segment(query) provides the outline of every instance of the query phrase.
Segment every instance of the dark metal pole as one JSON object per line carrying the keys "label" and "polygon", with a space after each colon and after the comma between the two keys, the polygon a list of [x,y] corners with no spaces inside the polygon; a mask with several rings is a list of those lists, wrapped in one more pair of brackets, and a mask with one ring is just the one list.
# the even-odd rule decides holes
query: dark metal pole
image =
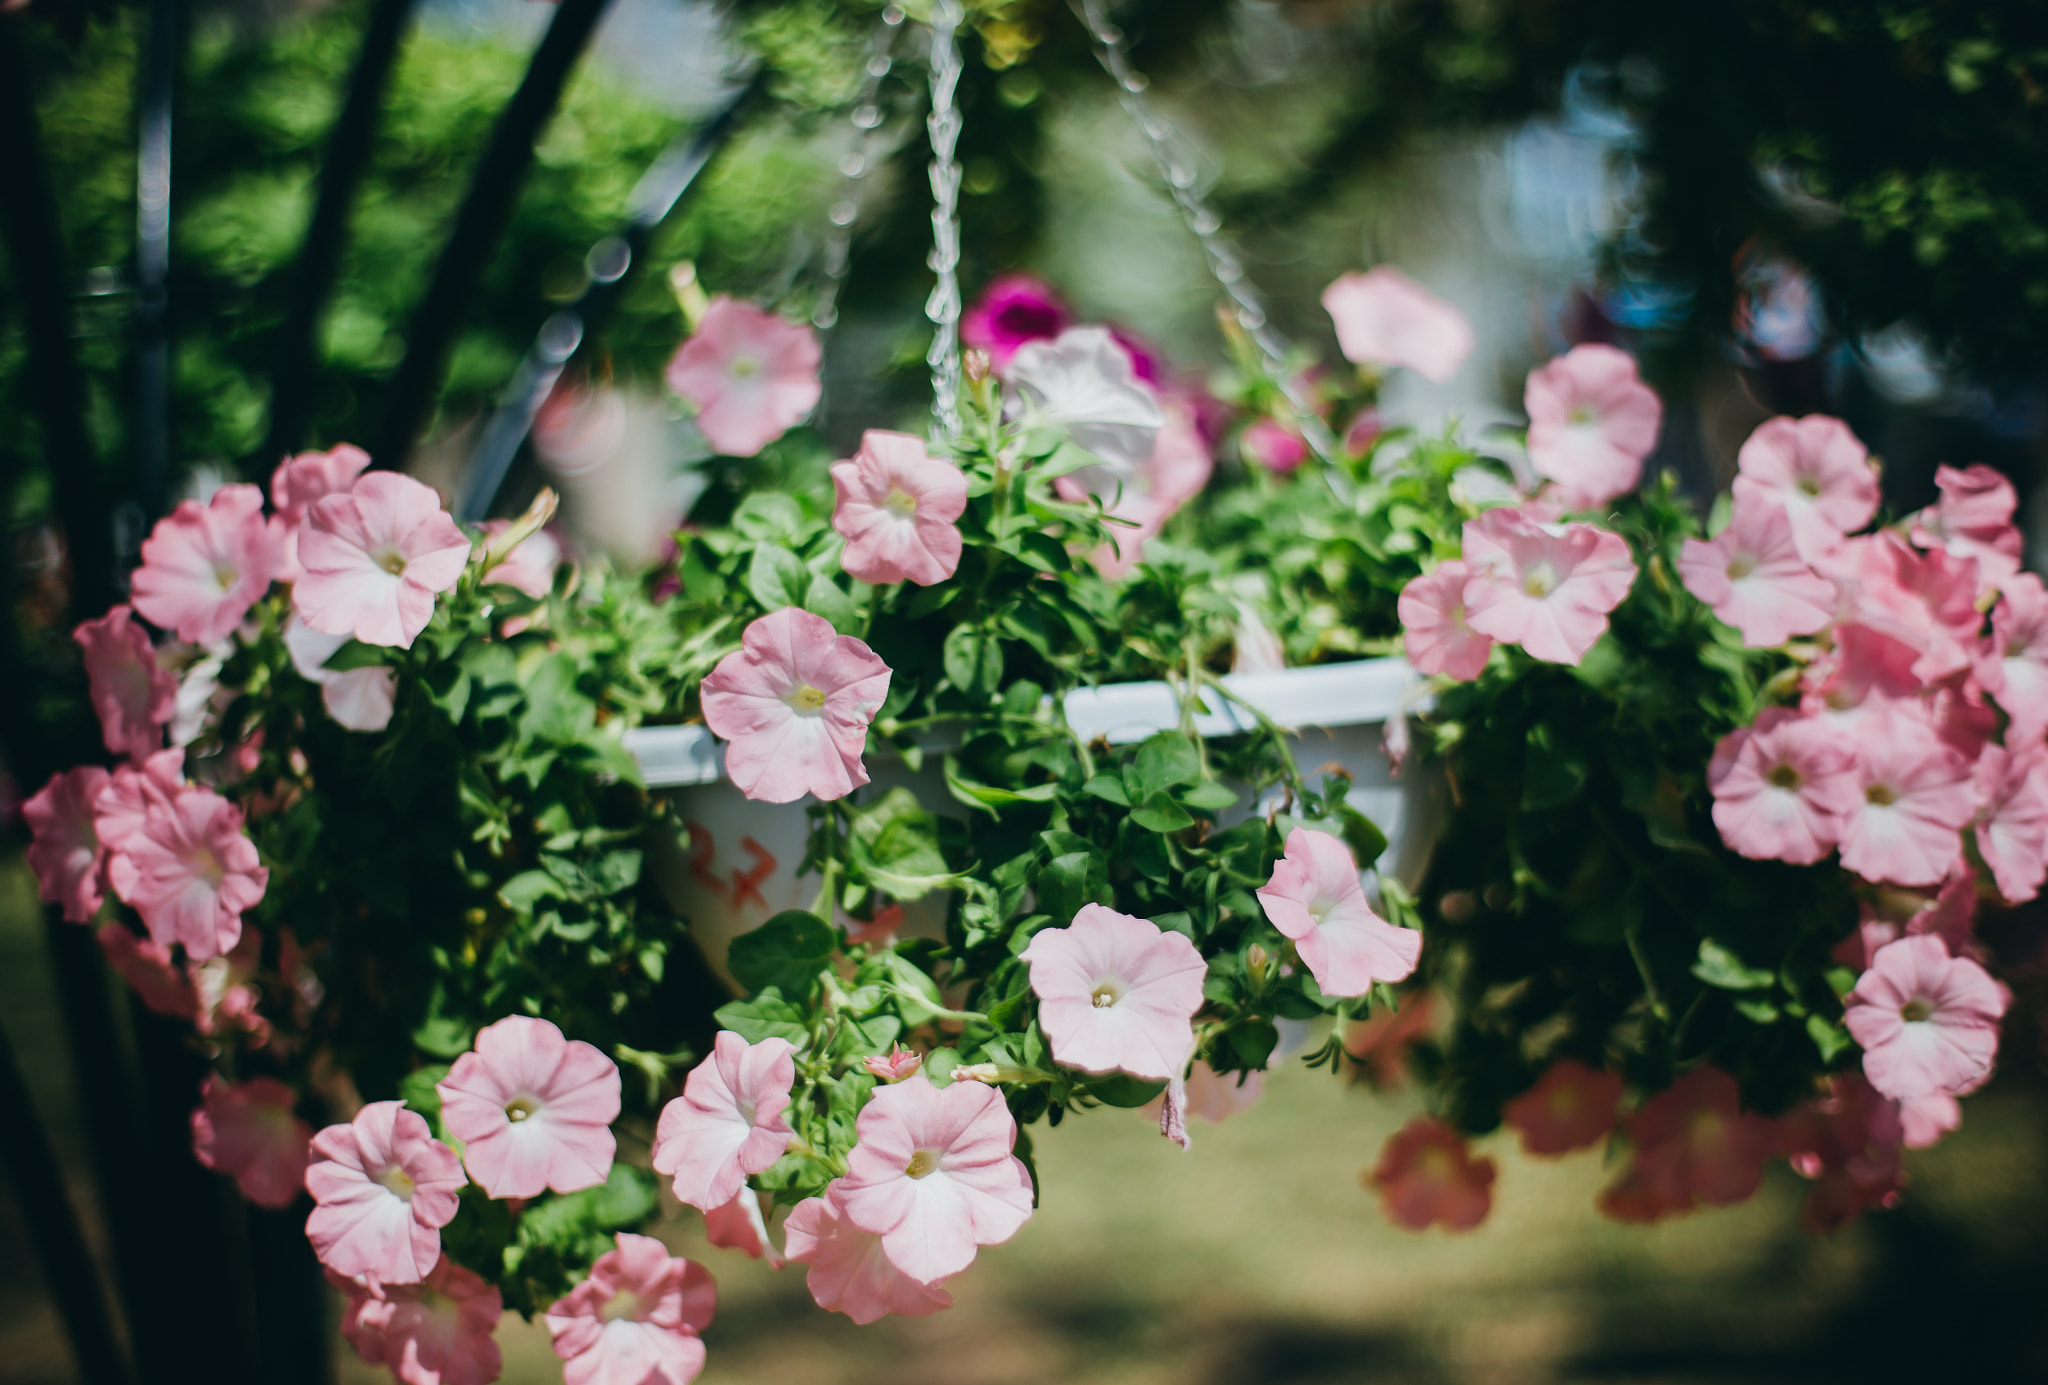
{"label": "dark metal pole", "polygon": [[137,340],[137,480],[144,517],[151,521],[164,512],[169,460],[169,348],[167,331],[173,103],[180,23],[179,0],[149,0],[139,107],[136,267],[138,291]]}

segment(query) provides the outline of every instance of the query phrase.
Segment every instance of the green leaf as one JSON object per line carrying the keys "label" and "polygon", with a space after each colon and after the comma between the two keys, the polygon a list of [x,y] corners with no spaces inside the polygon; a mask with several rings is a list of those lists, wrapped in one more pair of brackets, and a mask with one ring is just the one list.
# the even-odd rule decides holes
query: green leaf
{"label": "green leaf", "polygon": [[1779,1008],[1766,1000],[1754,998],[1746,998],[1734,1002],[1734,1007],[1738,1013],[1760,1025],[1768,1025],[1776,1023],[1780,1015]]}
{"label": "green leaf", "polygon": [[1775,974],[1772,970],[1747,966],[1735,953],[1710,939],[1701,942],[1697,959],[1691,968],[1692,974],[1706,984],[1725,990],[1745,991],[1769,989],[1775,983]]}
{"label": "green leaf", "polygon": [[1099,774],[1085,782],[1083,789],[1084,793],[1121,807],[1130,807],[1130,800],[1121,779],[1105,774]]}
{"label": "green leaf", "polygon": [[758,927],[732,939],[728,953],[728,965],[734,977],[752,993],[772,987],[785,995],[805,995],[816,985],[838,943],[837,934],[812,913],[792,909],[776,915]]}
{"label": "green leaf", "polygon": [[786,549],[772,544],[762,544],[755,549],[748,570],[747,585],[751,594],[768,612],[802,605],[809,579],[809,575],[800,560]]}
{"label": "green leaf", "polygon": [[957,800],[970,807],[979,808],[995,816],[998,808],[1026,802],[1043,803],[1053,801],[1058,791],[1058,784],[1049,783],[1013,790],[980,784],[963,778],[956,758],[949,753],[944,759],[944,772],[948,789]]}
{"label": "green leaf", "polygon": [[922,808],[911,791],[897,787],[869,808],[852,810],[852,853],[855,865],[868,881],[903,902],[914,900],[956,881],[959,876],[949,868],[940,846],[941,819]]}
{"label": "green leaf", "polygon": [[1001,643],[970,626],[957,626],[949,633],[942,648],[942,663],[948,679],[961,691],[993,697],[1000,689],[1004,662]]}
{"label": "green leaf", "polygon": [[1040,873],[1036,883],[1037,908],[1058,920],[1071,920],[1085,904],[1097,901],[1107,888],[1106,863],[1100,854],[1090,851],[1063,854],[1052,859]]}
{"label": "green leaf", "polygon": [[1238,795],[1217,780],[1204,780],[1181,794],[1179,800],[1189,808],[1199,812],[1216,813],[1234,806],[1238,800]]}
{"label": "green leaf", "polygon": [[1061,442],[1046,460],[1030,469],[1032,480],[1049,481],[1082,469],[1105,466],[1103,459],[1069,440]]}
{"label": "green leaf", "polygon": [[1156,833],[1170,833],[1192,826],[1194,819],[1163,790],[1153,792],[1140,806],[1131,810],[1130,819],[1139,826]]}
{"label": "green leaf", "polygon": [[443,1016],[432,1016],[414,1030],[411,1036],[412,1042],[420,1051],[434,1056],[452,1060],[470,1049],[475,1032],[471,1026],[458,1020]]}
{"label": "green leaf", "polygon": [[1140,745],[1132,766],[1134,797],[1142,800],[1161,790],[1197,782],[1200,777],[1200,758],[1193,741],[1182,732],[1168,731],[1155,734]]}
{"label": "green leaf", "polygon": [[1065,546],[1048,534],[1038,530],[1026,530],[1017,540],[1020,558],[1028,565],[1042,572],[1061,573],[1072,570],[1072,560]]}
{"label": "green leaf", "polygon": [[1119,1073],[1110,1076],[1090,1079],[1083,1084],[1076,1084],[1084,1091],[1109,1106],[1129,1109],[1142,1106],[1159,1096],[1165,1089],[1166,1083],[1162,1081],[1151,1081]]}
{"label": "green leaf", "polygon": [[440,1126],[441,1099],[436,1087],[449,1073],[449,1065],[442,1064],[420,1068],[406,1075],[399,1083],[399,1094],[407,1108],[417,1112],[438,1130]]}
{"label": "green leaf", "polygon": [[1852,1045],[1852,1038],[1841,1024],[1830,1022],[1818,1015],[1809,1015],[1806,1021],[1806,1031],[1815,1044],[1824,1062],[1831,1063]]}
{"label": "green leaf", "polygon": [[1534,726],[1528,734],[1524,765],[1522,807],[1526,810],[1539,811],[1556,807],[1572,799],[1584,788],[1591,768],[1584,752],[1548,721]]}
{"label": "green leaf", "polygon": [[498,891],[499,900],[517,913],[530,913],[541,900],[562,900],[569,897],[560,882],[547,871],[535,869],[523,872],[511,878]]}
{"label": "green leaf", "polygon": [[1255,1070],[1265,1068],[1279,1040],[1278,1028],[1266,1020],[1250,1019],[1232,1027],[1226,1034],[1233,1052],[1243,1067]]}
{"label": "green leaf", "polygon": [[744,538],[758,542],[773,542],[792,546],[802,537],[805,525],[801,508],[794,498],[778,491],[756,490],[746,496],[735,509],[731,521],[732,529]]}
{"label": "green leaf", "polygon": [[322,667],[333,672],[345,672],[371,668],[389,667],[393,661],[389,648],[364,643],[358,640],[351,639],[327,659]]}
{"label": "green leaf", "polygon": [[1386,836],[1370,818],[1345,801],[1339,804],[1338,817],[1343,829],[1342,837],[1353,853],[1355,861],[1362,867],[1369,868],[1385,853],[1388,843]]}
{"label": "green leaf", "polygon": [[812,577],[801,604],[806,610],[827,620],[839,634],[857,636],[863,627],[861,614],[853,599],[834,582],[822,575]]}
{"label": "green leaf", "polygon": [[714,1016],[722,1028],[732,1030],[750,1043],[758,1043],[767,1037],[778,1037],[800,1044],[808,1035],[802,1012],[783,998],[778,990],[772,987],[748,999],[732,1001],[716,1010]]}

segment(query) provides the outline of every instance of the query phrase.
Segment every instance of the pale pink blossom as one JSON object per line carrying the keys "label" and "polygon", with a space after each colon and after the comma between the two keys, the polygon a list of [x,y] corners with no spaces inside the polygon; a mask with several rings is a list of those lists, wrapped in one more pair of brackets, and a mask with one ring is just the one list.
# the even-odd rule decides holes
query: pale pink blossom
{"label": "pale pink blossom", "polygon": [[1557,526],[1538,524],[1512,508],[1490,510],[1463,525],[1464,559],[1473,572],[1464,589],[1467,625],[1499,642],[1519,644],[1533,658],[1576,665],[1607,629],[1607,614],[1625,599],[1638,573],[1626,541],[1619,535],[1583,522]]}
{"label": "pale pink blossom", "polygon": [[[1166,418],[1156,391],[1137,377],[1131,355],[1107,327],[1070,327],[1053,340],[1025,343],[1013,356],[1006,372],[1024,416],[1033,423],[1063,426],[1074,445],[1097,457],[1111,476],[1127,478],[1151,456]],[[1106,487],[1093,477],[1084,483],[1098,494]]]}
{"label": "pale pink blossom", "polygon": [[106,851],[96,828],[96,802],[111,781],[107,771],[97,766],[82,766],[52,776],[45,786],[22,804],[21,815],[33,835],[25,856],[37,879],[42,900],[60,905],[64,919],[76,923],[89,923],[97,914],[104,900],[103,881]]}
{"label": "pale pink blossom", "polygon": [[1378,1007],[1364,1020],[1339,1021],[1344,1050],[1375,1088],[1397,1088],[1406,1084],[1409,1076],[1409,1056],[1414,1045],[1428,1036],[1436,1020],[1436,1008],[1429,991],[1416,989],[1401,993],[1393,1010]]}
{"label": "pale pink blossom", "polygon": [[1746,647],[1765,648],[1781,645],[1792,636],[1816,633],[1832,623],[1837,595],[1833,584],[1815,574],[1799,554],[1792,538],[1791,523],[1783,508],[1752,497],[1737,500],[1730,524],[1713,540],[1685,539],[1676,567],[1687,590],[1714,610],[1717,617],[1740,632]]}
{"label": "pale pink blossom", "polygon": [[99,928],[96,937],[110,967],[125,980],[151,1012],[186,1021],[194,1021],[200,1012],[200,1000],[192,981],[168,947],[134,933],[123,923],[109,922]]}
{"label": "pale pink blossom", "polygon": [[531,1198],[546,1190],[567,1193],[605,1183],[617,1148],[609,1124],[619,1116],[621,1083],[617,1065],[591,1044],[566,1039],[559,1027],[541,1018],[513,1015],[489,1025],[476,1034],[473,1051],[460,1056],[436,1088],[442,1099],[442,1125],[450,1137],[463,1142],[463,1161],[469,1175],[491,1198]]}
{"label": "pale pink blossom", "polygon": [[1519,1132],[1523,1151],[1538,1155],[1557,1155],[1592,1145],[1607,1137],[1613,1128],[1624,1081],[1619,1073],[1592,1070],[1572,1058],[1562,1058],[1552,1064],[1535,1086],[1502,1106],[1503,1121]]}
{"label": "pale pink blossom", "polygon": [[1742,856],[1776,860],[1810,865],[1827,855],[1838,843],[1863,799],[1853,740],[1819,718],[1807,718],[1788,708],[1765,708],[1752,725],[1727,734],[1717,744],[1706,774],[1714,798],[1713,819],[1725,845]]}
{"label": "pale pink blossom", "polygon": [[160,667],[147,632],[133,621],[129,605],[115,605],[105,616],[78,625],[73,637],[82,648],[90,699],[100,721],[104,743],[111,753],[141,759],[163,747],[163,729],[175,712],[178,680],[172,671]]}
{"label": "pale pink blossom", "polygon": [[282,641],[298,675],[321,686],[322,702],[330,717],[347,729],[372,733],[386,730],[395,708],[396,672],[390,666],[375,666],[339,671],[326,669],[325,662],[349,642],[350,636],[317,632],[295,614],[288,620]]}
{"label": "pale pink blossom", "polygon": [[2001,587],[2019,571],[2023,547],[2022,535],[2012,521],[2018,502],[2012,482],[1993,468],[1980,463],[1959,469],[1945,465],[1937,466],[1936,481],[1941,497],[1938,503],[1919,512],[1911,532],[1912,541],[1923,547],[1940,547],[1957,558],[1975,559],[1982,588]]}
{"label": "pale pink blossom", "polygon": [[585,1280],[545,1312],[555,1354],[564,1361],[565,1385],[688,1385],[702,1369],[706,1352],[699,1334],[711,1323],[716,1305],[716,1289],[708,1269],[694,1262],[670,1255],[664,1245],[654,1238],[622,1232],[616,1235],[616,1248],[599,1257]]}
{"label": "pale pink blossom", "polygon": [[403,1385],[487,1385],[502,1373],[502,1356],[493,1334],[502,1314],[501,1290],[443,1256],[420,1282],[398,1284],[338,1275],[330,1267],[328,1279],[350,1295],[341,1330],[366,1362],[385,1365]]}
{"label": "pale pink blossom", "polygon": [[1967,675],[1959,679],[1952,679],[1937,687],[1928,700],[1927,711],[1938,738],[1973,764],[1997,736],[1999,719],[1996,710],[1984,700],[1982,688]]}
{"label": "pale pink blossom", "polygon": [[1831,1232],[1851,1222],[1866,1208],[1896,1206],[1905,1180],[1899,1156],[1904,1132],[1898,1103],[1879,1095],[1859,1073],[1835,1073],[1828,1094],[1793,1109],[1781,1121],[1781,1146],[1791,1167],[1802,1177],[1814,1182],[1802,1209],[1802,1222],[1813,1232]]}
{"label": "pale pink blossom", "polygon": [[726,775],[747,797],[782,804],[812,794],[824,801],[839,799],[870,781],[862,761],[868,727],[888,695],[891,670],[863,641],[838,634],[827,620],[791,606],[754,620],[744,631],[741,649],[723,659],[700,686],[704,717],[709,729],[727,741]]}
{"label": "pale pink blossom", "polygon": [[1297,826],[1287,836],[1283,856],[1276,862],[1269,882],[1256,891],[1264,914],[1291,941],[1325,995],[1339,999],[1365,995],[1375,983],[1401,981],[1413,973],[1423,946],[1420,932],[1396,926],[1378,916],[1365,897],[1355,859],[1344,843],[1327,833]]}
{"label": "pale pink blossom", "polygon": [[888,1315],[926,1316],[951,1306],[953,1299],[942,1287],[915,1279],[898,1268],[883,1250],[883,1237],[860,1229],[845,1214],[839,1200],[840,1181],[830,1185],[825,1196],[803,1200],[789,1214],[784,1227],[788,1259],[807,1265],[806,1283],[820,1307],[847,1315],[857,1324],[866,1325]]}
{"label": "pale pink blossom", "polygon": [[2036,574],[2022,572],[2005,583],[1993,612],[1990,649],[1978,658],[1976,671],[1979,681],[2013,721],[2007,742],[2040,741],[2048,727],[2048,590]]}
{"label": "pale pink blossom", "polygon": [[[1183,1085],[1180,1102],[1182,1114],[1218,1124],[1255,1104],[1262,1094],[1265,1074],[1260,1071],[1219,1073],[1205,1060],[1197,1058],[1193,1062]],[[1163,1093],[1139,1109],[1140,1114],[1152,1119],[1164,1119],[1167,1094]]]}
{"label": "pale pink blossom", "polygon": [[278,523],[282,525],[286,535],[278,580],[295,582],[304,572],[298,560],[298,534],[312,503],[330,494],[345,493],[370,464],[372,458],[360,448],[342,442],[326,452],[310,451],[286,458],[272,473],[270,492]]}
{"label": "pale pink blossom", "polygon": [[1444,675],[1461,682],[1475,679],[1484,671],[1494,642],[1490,637],[1473,630],[1467,622],[1464,592],[1472,571],[1463,560],[1450,560],[1407,582],[1398,599],[1398,616],[1403,629],[1404,650],[1410,663],[1421,673]]}
{"label": "pale pink blossom", "polygon": [[720,1207],[703,1211],[707,1240],[713,1246],[740,1250],[754,1259],[764,1259],[771,1268],[781,1268],[786,1258],[775,1248],[755,1190],[743,1185],[732,1200]]}
{"label": "pale pink blossom", "polygon": [[1594,509],[1635,488],[1640,481],[1642,460],[1656,447],[1663,409],[1656,393],[1641,381],[1632,356],[1604,344],[1583,344],[1530,373],[1525,386],[1525,409],[1531,418],[1526,447],[1535,473],[1556,483],[1560,501],[1570,510]]}
{"label": "pale pink blossom", "polygon": [[697,408],[696,423],[716,452],[727,456],[750,457],[807,417],[821,396],[820,367],[823,353],[816,335],[808,325],[794,323],[749,304],[720,295],[712,299],[693,336],[682,344],[666,369],[668,387]]}
{"label": "pale pink blossom", "polygon": [[1971,764],[1938,738],[1925,717],[1903,707],[1867,722],[1854,744],[1860,801],[1854,804],[1840,842],[1842,865],[1866,879],[1908,885],[1932,885],[1949,876],[1961,854],[1961,831],[1976,813]]}
{"label": "pale pink blossom", "polygon": [[197,962],[188,960],[185,967],[198,997],[198,1011],[194,1018],[195,1028],[204,1035],[246,1035],[253,1046],[268,1044],[272,1031],[270,1021],[260,1012],[261,992],[257,979],[262,953],[262,935],[258,929],[246,926],[234,947],[226,954]]}
{"label": "pale pink blossom", "polygon": [[974,1082],[958,1082],[940,1089],[922,1075],[875,1089],[856,1120],[858,1142],[848,1157],[846,1176],[838,1181],[838,1209],[858,1228],[881,1237],[883,1253],[898,1270],[929,1285],[966,1269],[981,1246],[1007,1241],[1032,1214],[1033,1186],[1025,1166],[1012,1153],[1018,1129],[1000,1090]]}
{"label": "pale pink blossom", "polygon": [[243,829],[243,812],[230,801],[205,789],[185,788],[168,801],[153,802],[145,812],[139,830],[112,848],[106,873],[116,893],[138,911],[154,939],[164,944],[181,943],[190,957],[201,961],[231,949],[242,934],[241,915],[263,898],[269,874]]}
{"label": "pale pink blossom", "polygon": [[245,1198],[260,1206],[278,1210],[292,1205],[302,1191],[312,1137],[311,1128],[295,1115],[296,1095],[289,1086],[268,1077],[256,1077],[233,1086],[211,1073],[202,1088],[202,1101],[190,1117],[195,1157],[205,1167],[233,1177]]}
{"label": "pale pink blossom", "polygon": [[1952,956],[1941,938],[1925,935],[1902,938],[1881,948],[1845,1000],[1844,1024],[1864,1051],[1864,1072],[1879,1093],[1904,1100],[1969,1090],[1989,1073],[1998,1048],[1998,1024],[2007,1006],[2007,995],[1981,966],[1970,958]]}
{"label": "pale pink blossom", "polygon": [[1262,416],[1245,427],[1237,443],[1243,457],[1277,474],[1291,474],[1307,460],[1310,454],[1308,446],[1299,431],[1269,416]]}
{"label": "pale pink blossom", "polygon": [[901,1081],[917,1073],[922,1067],[922,1057],[917,1052],[903,1049],[897,1044],[893,1044],[889,1054],[868,1056],[863,1061],[863,1065],[870,1074],[885,1082]]}
{"label": "pale pink blossom", "polygon": [[154,753],[139,763],[118,764],[95,798],[96,829],[100,842],[110,850],[118,850],[141,831],[150,813],[167,811],[177,795],[189,788],[184,776],[184,750],[175,748]]}
{"label": "pale pink blossom", "polygon": [[[509,587],[537,600],[545,598],[552,590],[556,573],[563,560],[563,547],[560,539],[550,529],[542,528],[530,533],[483,574],[484,583]],[[512,521],[486,520],[481,526],[486,543],[506,530]]]}
{"label": "pale pink blossom", "polygon": [[1194,408],[1184,400],[1170,398],[1163,403],[1165,421],[1145,462],[1128,475],[1095,466],[1055,478],[1053,487],[1062,498],[1079,503],[1094,494],[1119,523],[1112,525],[1110,541],[1098,547],[1089,559],[1104,578],[1119,581],[1141,562],[1144,546],[1159,534],[1184,504],[1206,486],[1213,471],[1213,458],[1199,426]]}
{"label": "pale pink blossom", "polygon": [[1976,787],[1981,806],[1973,829],[1977,845],[2002,897],[2011,904],[2034,899],[2048,875],[2048,746],[2029,741],[2013,752],[1995,744],[1984,747],[1976,767]]}
{"label": "pale pink blossom", "polygon": [[1903,1143],[1907,1148],[1920,1149],[1932,1147],[1946,1135],[1959,1128],[1961,1123],[1960,1103],[1956,1096],[1945,1093],[1935,1093],[1926,1096],[1901,1100],[1899,1106]]}
{"label": "pale pink blossom", "polygon": [[1057,1062],[1093,1074],[1121,1071],[1146,1079],[1163,1080],[1180,1074],[1195,1046],[1191,1020],[1203,1002],[1204,961],[1188,937],[1092,903],[1082,906],[1069,927],[1044,929],[1033,935],[1021,956],[1029,965],[1031,986],[1040,1001],[1039,1022]]}
{"label": "pale pink blossom", "polygon": [[188,643],[212,645],[232,633],[282,569],[286,536],[281,525],[264,518],[262,490],[246,483],[221,486],[205,507],[189,499],[158,523],[140,550],[143,562],[131,581],[133,609],[159,628],[171,630]]}
{"label": "pale pink blossom", "polygon": [[359,478],[348,492],[328,495],[313,503],[299,534],[299,558],[304,571],[291,593],[296,612],[313,629],[332,635],[350,635],[366,644],[408,648],[432,618],[436,594],[454,588],[470,557],[471,543],[443,508],[435,492],[417,480],[391,472],[371,472]]}
{"label": "pale pink blossom", "polygon": [[1775,417],[1760,425],[1743,444],[1738,455],[1739,474],[1733,484],[1735,497],[1761,500],[1783,508],[1791,521],[1794,540],[1802,557],[1811,564],[1826,556],[1846,534],[1859,530],[1875,516],[1880,497],[1878,477],[1865,448],[1842,421],[1822,414],[1799,418]]}
{"label": "pale pink blossom", "polygon": [[1864,626],[1912,648],[1917,656],[1911,672],[1923,682],[1931,683],[1969,668],[1978,651],[1978,633],[1984,621],[1976,605],[1978,583],[1974,559],[1956,559],[1941,549],[1922,554],[1890,529],[1872,535],[1843,540],[1822,564],[1838,589],[1838,620]]}
{"label": "pale pink blossom", "polygon": [[859,581],[880,585],[907,581],[928,586],[952,577],[962,554],[962,538],[954,522],[965,512],[968,479],[954,463],[929,455],[924,440],[905,433],[868,429],[854,458],[833,463],[830,472],[838,496],[831,524],[846,541],[841,561],[844,570]]}
{"label": "pale pink blossom", "polygon": [[328,1126],[315,1136],[305,1185],[318,1204],[307,1221],[307,1233],[323,1265],[344,1276],[366,1276],[384,1285],[420,1282],[440,1258],[440,1231],[457,1213],[457,1191],[467,1183],[455,1152],[431,1136],[425,1119],[396,1100],[366,1104],[349,1123]]}
{"label": "pale pink blossom", "polygon": [[1838,624],[1833,631],[1834,650],[1810,666],[1803,683],[1802,709],[1810,715],[1821,716],[1843,731],[1854,731],[1866,715],[1880,714],[1895,703],[1918,703],[1922,685],[1911,669],[1919,656],[1910,647],[1866,627],[1853,624]]}
{"label": "pale pink blossom", "polygon": [[1435,294],[1390,265],[1363,272],[1354,271],[1342,275],[1325,289],[1320,300],[1333,321],[1342,353],[1355,364],[1408,368],[1436,383],[1448,382],[1469,356],[1476,342],[1473,331],[1463,314]]}
{"label": "pale pink blossom", "polygon": [[1597,1203],[1603,1214],[1620,1221],[1650,1222],[1703,1205],[1727,1205],[1748,1199],[1760,1184],[1763,1166],[1776,1144],[1776,1126],[1768,1118],[1741,1110],[1739,1090],[1733,1078],[1719,1068],[1703,1065],[1678,1078],[1669,1088],[1652,1096],[1621,1122],[1632,1147],[1631,1160],[1622,1177],[1601,1192]]}
{"label": "pale pink blossom", "polygon": [[657,1126],[652,1162],[657,1171],[672,1175],[676,1197],[707,1212],[726,1205],[739,1193],[747,1176],[769,1169],[795,1137],[784,1115],[795,1079],[794,1048],[787,1040],[774,1036],[752,1045],[732,1031],[722,1031],[715,1037],[713,1053],[689,1072],[682,1094],[664,1107]]}
{"label": "pale pink blossom", "polygon": [[1478,1226],[1490,1212],[1497,1167],[1492,1158],[1474,1157],[1465,1138],[1443,1121],[1431,1116],[1417,1115],[1388,1140],[1370,1176],[1370,1184],[1378,1190],[1384,1214],[1395,1223],[1418,1231],[1437,1223],[1452,1231],[1468,1231]]}

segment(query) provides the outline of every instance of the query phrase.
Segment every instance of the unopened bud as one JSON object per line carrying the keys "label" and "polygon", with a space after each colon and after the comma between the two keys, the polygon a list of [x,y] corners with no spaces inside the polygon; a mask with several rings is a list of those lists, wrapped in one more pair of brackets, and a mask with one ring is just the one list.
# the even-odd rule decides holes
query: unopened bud
{"label": "unopened bud", "polygon": [[1047,1074],[1033,1069],[998,1063],[981,1063],[956,1066],[952,1071],[954,1081],[965,1079],[993,1086],[1002,1083],[1030,1083],[1046,1080]]}
{"label": "unopened bud", "polygon": [[1247,970],[1255,984],[1262,984],[1271,960],[1270,955],[1261,945],[1254,943],[1246,949],[1245,958]]}
{"label": "unopened bud", "polygon": [[886,1082],[898,1082],[916,1074],[922,1067],[922,1056],[916,1052],[903,1050],[900,1045],[892,1045],[891,1053],[884,1055],[867,1056],[864,1060],[864,1066],[869,1073]]}
{"label": "unopened bud", "polygon": [[963,374],[970,384],[979,385],[986,381],[992,372],[992,359],[988,351],[979,347],[969,347],[963,354]]}

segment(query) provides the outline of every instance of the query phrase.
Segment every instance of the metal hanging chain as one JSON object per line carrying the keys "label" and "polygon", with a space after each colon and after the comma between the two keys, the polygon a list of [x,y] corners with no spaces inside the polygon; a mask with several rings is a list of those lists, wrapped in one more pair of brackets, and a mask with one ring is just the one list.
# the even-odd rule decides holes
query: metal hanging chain
{"label": "metal hanging chain", "polygon": [[883,116],[879,102],[880,86],[892,69],[894,46],[906,15],[899,4],[886,5],[872,39],[865,81],[850,118],[856,131],[850,148],[838,164],[843,180],[840,198],[830,207],[818,298],[810,320],[821,333],[828,333],[838,322],[838,302],[849,269],[852,237],[863,207],[868,176],[872,170]]}
{"label": "metal hanging chain", "polygon": [[962,68],[956,36],[965,14],[960,0],[934,0],[930,68],[931,108],[927,123],[932,153],[929,175],[933,199],[932,221],[934,244],[927,261],[937,280],[924,309],[935,330],[927,355],[933,386],[934,442],[948,442],[960,432],[959,397],[961,375],[959,328],[961,302],[958,278],[960,247],[958,196],[962,174],[955,152],[962,122],[954,97]]}

